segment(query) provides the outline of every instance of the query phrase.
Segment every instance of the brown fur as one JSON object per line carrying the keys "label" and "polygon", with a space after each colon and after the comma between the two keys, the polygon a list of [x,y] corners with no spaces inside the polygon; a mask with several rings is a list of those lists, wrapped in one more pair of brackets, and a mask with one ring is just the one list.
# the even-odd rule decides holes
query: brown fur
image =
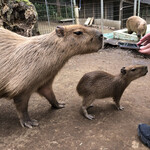
{"label": "brown fur", "polygon": [[128,28],[128,33],[131,34],[134,32],[137,34],[138,38],[139,39],[146,34],[147,26],[147,24],[145,20],[138,16],[132,16],[128,18],[126,24],[127,30]]}
{"label": "brown fur", "polygon": [[86,27],[79,25],[69,25],[71,26],[57,27],[55,32],[54,30],[52,33],[33,37],[24,37],[12,32],[2,28],[0,28],[0,75],[0,97],[10,98],[9,99],[13,98],[15,103],[19,119],[22,126],[32,127],[38,125],[36,121],[29,118],[28,112],[28,102],[30,97],[33,92],[37,92],[43,96],[49,101],[52,106],[56,108],[60,108],[64,107],[64,104],[59,104],[56,99],[54,93],[52,89],[52,85],[54,78],[58,72],[68,60],[70,58],[75,55],[89,53],[98,51],[101,47],[102,43],[102,34],[97,30]]}
{"label": "brown fur", "polygon": [[95,99],[99,99],[103,98],[112,97],[114,100],[118,109],[122,110],[124,108],[120,106],[119,102],[122,95],[127,86],[134,80],[145,75],[148,71],[147,66],[135,65],[134,66],[124,67],[121,69],[121,73],[117,75],[112,75],[106,72],[100,71],[96,71],[87,73],[82,77],[77,86],[77,91],[79,95],[83,97],[82,109],[85,117],[89,119],[93,119],[94,118],[92,115],[88,114],[87,109],[92,103]]}

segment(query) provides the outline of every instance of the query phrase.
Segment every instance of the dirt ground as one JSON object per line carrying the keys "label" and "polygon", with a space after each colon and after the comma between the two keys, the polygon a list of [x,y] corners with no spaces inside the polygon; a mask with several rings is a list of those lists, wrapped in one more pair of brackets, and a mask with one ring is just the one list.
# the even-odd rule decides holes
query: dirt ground
{"label": "dirt ground", "polygon": [[137,128],[139,123],[143,123],[150,124],[150,94],[149,90],[150,84],[150,75],[149,73],[145,76],[132,82],[124,93],[121,100],[121,104],[125,107],[124,111],[117,111],[113,101],[111,98],[96,100],[93,107],[89,109],[89,113],[93,114],[96,118],[92,121],[89,120],[83,117],[80,109],[81,105],[81,97],[79,97],[76,91],[76,85],[85,72],[97,70],[102,70],[114,74],[118,74],[123,66],[127,66],[133,64],[140,64],[147,65],[150,70],[150,59],[137,54],[130,51],[113,48],[108,48],[96,53],[73,57],[63,68],[56,77],[54,84],[54,91],[59,102],[65,102],[66,104],[65,109],[54,110],[45,99],[36,94],[33,94],[30,100],[29,107],[29,112],[31,117],[38,120],[40,125],[32,129],[22,128],[19,123],[13,102],[1,98],[0,105],[0,150],[77,150],[147,150],[148,148],[141,143],[137,135]]}

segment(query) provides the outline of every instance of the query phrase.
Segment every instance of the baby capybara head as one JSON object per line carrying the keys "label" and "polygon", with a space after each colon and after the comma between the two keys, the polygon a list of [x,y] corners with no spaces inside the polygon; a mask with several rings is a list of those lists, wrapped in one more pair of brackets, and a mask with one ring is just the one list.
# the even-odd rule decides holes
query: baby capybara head
{"label": "baby capybara head", "polygon": [[132,66],[124,67],[121,69],[121,73],[124,77],[125,78],[126,78],[130,81],[132,81],[136,79],[146,75],[148,71],[148,70],[147,66],[139,65],[132,65],[134,66],[130,65]]}
{"label": "baby capybara head", "polygon": [[66,26],[58,26],[56,29],[56,35],[57,33],[58,37],[63,38],[63,44],[64,42],[69,46],[65,46],[70,48],[69,49],[74,51],[76,55],[77,54],[81,54],[95,52],[99,50],[102,46],[103,35],[97,30],[89,27],[87,27],[80,25],[70,25]]}
{"label": "baby capybara head", "polygon": [[146,32],[147,28],[147,26],[146,22],[142,23],[139,24],[137,34],[138,38],[141,38],[141,35],[144,36]]}

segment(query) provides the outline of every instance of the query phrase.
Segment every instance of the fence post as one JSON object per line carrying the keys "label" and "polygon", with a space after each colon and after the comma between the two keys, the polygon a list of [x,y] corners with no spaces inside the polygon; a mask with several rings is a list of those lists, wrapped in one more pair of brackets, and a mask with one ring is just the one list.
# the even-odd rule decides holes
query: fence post
{"label": "fence post", "polygon": [[71,5],[72,17],[73,21],[72,22],[74,25],[75,21],[74,23],[74,19],[73,6],[73,1],[71,0]]}
{"label": "fence post", "polygon": [[136,16],[137,3],[137,0],[134,0],[134,14],[132,15]]}
{"label": "fence post", "polygon": [[77,5],[76,7],[76,0],[74,0],[74,8],[75,16],[75,20],[76,24],[79,24],[79,10]]}
{"label": "fence post", "polygon": [[138,0],[138,16],[140,16],[140,0]]}
{"label": "fence post", "polygon": [[[104,8],[103,10],[103,0],[101,0],[101,29],[102,35],[104,33],[103,22],[104,15],[103,12]],[[102,45],[102,50],[104,47],[104,38],[103,36]]]}
{"label": "fence post", "polygon": [[48,3],[47,5],[47,0],[45,0],[46,10],[47,14],[48,24],[50,26],[49,14]]}
{"label": "fence post", "polygon": [[120,26],[120,30],[122,27],[122,18],[123,6],[123,0],[121,0],[120,3],[119,16]]}

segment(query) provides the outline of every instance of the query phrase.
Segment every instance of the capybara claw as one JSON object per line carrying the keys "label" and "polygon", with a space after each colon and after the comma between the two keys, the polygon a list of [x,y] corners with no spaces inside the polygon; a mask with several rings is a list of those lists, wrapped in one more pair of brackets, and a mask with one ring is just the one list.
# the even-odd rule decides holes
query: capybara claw
{"label": "capybara claw", "polygon": [[117,107],[118,110],[124,110],[124,107],[120,106],[121,107]]}
{"label": "capybara claw", "polygon": [[93,107],[95,107],[91,104],[87,109],[89,109]]}
{"label": "capybara claw", "polygon": [[85,116],[87,119],[92,120],[96,117],[94,116],[93,116],[90,114],[89,114]]}
{"label": "capybara claw", "polygon": [[26,121],[20,120],[20,123],[22,127],[32,128],[34,126],[38,126],[39,124],[37,120],[33,119],[32,119],[28,121]]}
{"label": "capybara claw", "polygon": [[60,109],[65,107],[65,104],[63,103],[59,103],[58,109],[59,107]]}
{"label": "capybara claw", "polygon": [[53,108],[60,109],[65,107],[65,103],[58,103],[58,105],[56,106],[52,106]]}

